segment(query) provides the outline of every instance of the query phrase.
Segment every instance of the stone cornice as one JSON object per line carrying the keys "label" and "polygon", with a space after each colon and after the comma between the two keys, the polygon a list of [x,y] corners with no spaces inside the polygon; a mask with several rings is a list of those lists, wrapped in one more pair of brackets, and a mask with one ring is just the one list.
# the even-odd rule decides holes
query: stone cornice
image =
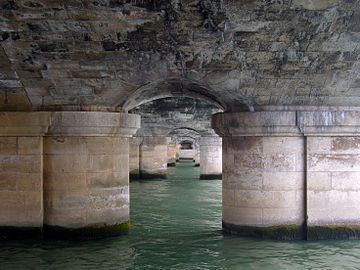
{"label": "stone cornice", "polygon": [[121,113],[97,112],[0,112],[0,136],[132,136],[140,126],[140,115]]}
{"label": "stone cornice", "polygon": [[360,111],[327,111],[323,110],[319,111],[311,111],[301,110],[299,111],[271,111],[249,112],[223,113],[215,114],[212,119],[212,126],[219,136],[360,136]]}
{"label": "stone cornice", "polygon": [[298,125],[301,133],[307,136],[360,136],[360,111],[298,111],[297,113]]}
{"label": "stone cornice", "polygon": [[224,113],[215,114],[212,119],[212,126],[219,136],[297,136],[301,135],[300,131],[296,124],[296,112],[288,111],[263,111],[259,112],[246,112]]}
{"label": "stone cornice", "polygon": [[0,112],[0,136],[42,136],[46,133],[51,122],[51,118],[49,112]]}

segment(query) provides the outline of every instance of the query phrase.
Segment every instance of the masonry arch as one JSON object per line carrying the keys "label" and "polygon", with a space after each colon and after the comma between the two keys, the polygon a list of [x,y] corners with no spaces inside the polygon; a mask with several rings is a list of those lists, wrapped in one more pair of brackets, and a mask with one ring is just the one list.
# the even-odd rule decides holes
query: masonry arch
{"label": "masonry arch", "polygon": [[144,85],[140,87],[131,94],[123,104],[119,105],[119,107],[122,107],[123,111],[127,112],[136,107],[148,102],[159,99],[170,97],[188,97],[203,100],[225,111],[227,107],[225,103],[220,97],[213,94],[211,94],[215,92],[208,86],[204,85],[192,80],[181,78],[170,78],[165,80],[157,81]]}

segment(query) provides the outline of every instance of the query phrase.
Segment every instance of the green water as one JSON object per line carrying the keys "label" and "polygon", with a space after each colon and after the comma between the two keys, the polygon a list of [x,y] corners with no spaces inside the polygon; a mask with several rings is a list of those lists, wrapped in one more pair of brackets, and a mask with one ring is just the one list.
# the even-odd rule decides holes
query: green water
{"label": "green water", "polygon": [[277,269],[360,269],[360,241],[335,241],[307,242],[303,241],[285,242],[244,238],[221,234],[221,181],[216,180],[206,181],[197,180],[199,173],[198,168],[194,168],[190,162],[182,162],[175,168],[169,168],[171,179],[158,181],[137,181],[131,183],[131,217],[134,224],[129,235],[108,239],[88,242],[38,241],[16,241],[0,243],[0,270],[17,269],[25,270],[32,269],[57,269],[61,270],[104,269],[157,269],[177,269],[185,270],[208,269]]}

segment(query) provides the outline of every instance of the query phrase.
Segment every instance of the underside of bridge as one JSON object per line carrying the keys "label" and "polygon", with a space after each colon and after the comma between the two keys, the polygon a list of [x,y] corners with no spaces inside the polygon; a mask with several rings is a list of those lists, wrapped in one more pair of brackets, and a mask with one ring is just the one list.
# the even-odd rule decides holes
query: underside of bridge
{"label": "underside of bridge", "polygon": [[[131,162],[132,144],[138,145],[137,151],[151,156],[155,149],[162,149],[161,164],[171,163],[171,143],[191,142],[210,154],[220,147],[218,134],[222,139],[223,216],[223,231],[236,234],[284,239],[356,239],[360,238],[360,16],[360,0],[354,0],[134,0],[0,0],[0,238],[43,235],[51,237],[92,238],[126,232],[129,226],[129,152]],[[203,114],[196,113],[199,108],[207,109],[207,124],[198,124],[204,120]],[[191,104],[190,98],[197,109],[187,113],[184,109]],[[213,158],[202,161],[198,163],[214,162]],[[183,132],[191,129],[199,135]]]}

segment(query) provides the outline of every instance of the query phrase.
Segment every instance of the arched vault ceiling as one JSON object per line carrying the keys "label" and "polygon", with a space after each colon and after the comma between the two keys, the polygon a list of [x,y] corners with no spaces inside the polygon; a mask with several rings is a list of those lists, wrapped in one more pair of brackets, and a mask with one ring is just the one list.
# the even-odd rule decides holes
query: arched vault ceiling
{"label": "arched vault ceiling", "polygon": [[[199,95],[214,100],[227,110],[237,110],[264,105],[360,105],[360,0],[267,0],[72,0],[0,0],[0,110],[56,109],[111,110],[124,110],[123,105],[137,105],[150,100],[147,96],[144,100],[133,94],[142,89],[159,97],[169,96],[169,87],[184,89],[174,94],[186,96]],[[176,84],[167,84],[175,78]]]}
{"label": "arched vault ceiling", "polygon": [[188,135],[194,137],[202,135],[215,135],[214,131],[211,127],[211,116],[216,113],[221,112],[221,109],[207,102],[201,100],[185,97],[176,97],[171,98],[164,98],[145,103],[131,110],[130,112],[141,115],[141,127],[136,134],[139,136],[154,135],[171,137],[175,134],[183,136]]}

